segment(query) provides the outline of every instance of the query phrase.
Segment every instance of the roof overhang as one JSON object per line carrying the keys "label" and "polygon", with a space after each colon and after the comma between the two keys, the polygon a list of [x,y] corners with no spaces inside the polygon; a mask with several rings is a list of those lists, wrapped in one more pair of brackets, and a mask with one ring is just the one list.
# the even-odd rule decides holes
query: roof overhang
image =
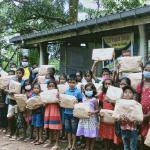
{"label": "roof overhang", "polygon": [[30,45],[45,42],[56,41],[60,41],[69,38],[78,36],[83,35],[105,31],[122,28],[133,26],[141,25],[142,24],[146,24],[150,23],[150,6],[146,6],[142,7],[129,10],[113,14],[107,15],[102,17],[89,20],[82,21],[80,22],[62,26],[51,30],[46,30],[35,33],[28,34],[20,36],[15,37],[10,40],[11,43],[15,43],[18,44],[22,43],[25,45]]}

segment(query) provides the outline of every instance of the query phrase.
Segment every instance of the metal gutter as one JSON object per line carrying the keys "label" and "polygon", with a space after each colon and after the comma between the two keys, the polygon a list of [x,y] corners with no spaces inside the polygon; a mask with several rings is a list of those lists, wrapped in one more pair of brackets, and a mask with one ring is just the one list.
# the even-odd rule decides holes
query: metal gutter
{"label": "metal gutter", "polygon": [[116,14],[109,14],[102,17],[92,19],[78,22],[70,24],[64,25],[60,27],[49,30],[46,30],[40,31],[36,33],[25,34],[25,35],[15,37],[11,39],[10,40],[11,43],[20,42],[18,41],[26,40],[34,38],[36,38],[50,35],[55,34],[61,33],[73,30],[77,30],[79,29],[88,27],[93,26],[99,24],[103,24],[108,23],[113,21],[122,20],[126,18],[136,17],[141,15],[141,16],[145,14],[150,13],[150,5],[149,5],[141,7],[137,8],[136,8],[129,10],[124,11],[115,13]]}

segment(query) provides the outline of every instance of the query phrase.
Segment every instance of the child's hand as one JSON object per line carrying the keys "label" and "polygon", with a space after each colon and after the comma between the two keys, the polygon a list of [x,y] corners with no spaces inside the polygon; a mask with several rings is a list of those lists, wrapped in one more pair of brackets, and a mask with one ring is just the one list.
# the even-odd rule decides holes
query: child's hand
{"label": "child's hand", "polygon": [[88,115],[91,116],[95,113],[93,112],[88,112]]}
{"label": "child's hand", "polygon": [[77,104],[78,102],[76,99],[73,104]]}

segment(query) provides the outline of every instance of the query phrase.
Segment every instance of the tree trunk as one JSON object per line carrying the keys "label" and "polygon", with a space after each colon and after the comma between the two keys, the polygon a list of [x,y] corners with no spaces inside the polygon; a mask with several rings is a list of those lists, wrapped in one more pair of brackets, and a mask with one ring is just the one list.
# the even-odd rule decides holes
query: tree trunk
{"label": "tree trunk", "polygon": [[72,23],[77,21],[78,19],[78,8],[79,0],[69,0],[69,16],[68,23]]}

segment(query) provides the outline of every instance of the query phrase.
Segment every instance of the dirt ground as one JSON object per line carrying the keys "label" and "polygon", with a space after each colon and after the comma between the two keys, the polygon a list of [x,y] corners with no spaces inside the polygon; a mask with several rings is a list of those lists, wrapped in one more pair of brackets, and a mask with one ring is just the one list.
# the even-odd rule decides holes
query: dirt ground
{"label": "dirt ground", "polygon": [[[12,141],[11,141],[9,137],[6,137],[6,135],[2,133],[0,133],[0,150],[50,150],[50,148],[43,148],[43,145],[37,145],[31,144],[30,142],[16,141],[18,140]],[[61,146],[61,150],[65,150],[66,146],[67,146],[67,142],[62,142],[60,141]],[[99,150],[102,149],[98,146],[100,146],[97,142],[96,145],[95,150]],[[77,150],[81,150],[84,148],[80,149],[82,148],[77,148]]]}

